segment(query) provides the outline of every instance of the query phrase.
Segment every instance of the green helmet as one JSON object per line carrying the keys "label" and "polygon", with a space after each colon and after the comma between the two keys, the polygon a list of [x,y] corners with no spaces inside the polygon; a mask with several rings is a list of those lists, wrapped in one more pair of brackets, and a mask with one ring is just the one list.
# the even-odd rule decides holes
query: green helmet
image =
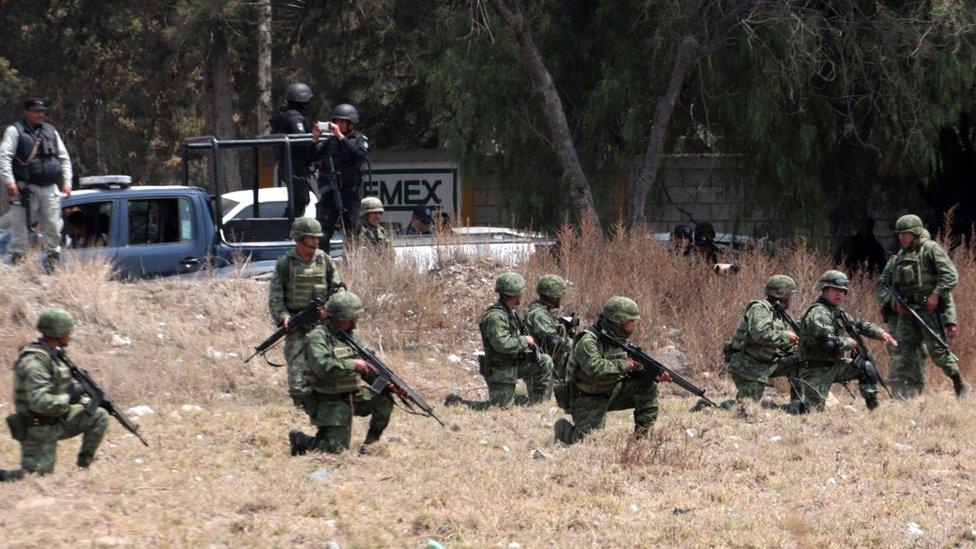
{"label": "green helmet", "polygon": [[779,299],[787,299],[791,294],[797,290],[797,286],[793,278],[786,275],[778,274],[770,277],[767,282],[765,288],[765,293],[769,296]]}
{"label": "green helmet", "polygon": [[556,275],[552,274],[543,275],[538,281],[537,286],[537,295],[557,300],[562,298],[566,291],[568,286],[568,282]]}
{"label": "green helmet", "polygon": [[616,324],[623,324],[631,320],[639,320],[640,318],[637,303],[630,298],[619,296],[614,296],[609,299],[605,305],[602,313],[603,317]]}
{"label": "green helmet", "polygon": [[360,298],[353,293],[346,291],[339,291],[332,295],[328,300],[326,304],[326,308],[331,318],[338,320],[356,320],[364,311]]}
{"label": "green helmet", "polygon": [[293,240],[298,240],[306,236],[322,237],[323,233],[321,225],[316,219],[305,217],[301,217],[295,219],[292,225],[289,238]]}
{"label": "green helmet", "polygon": [[509,296],[520,296],[525,286],[525,282],[523,277],[517,273],[511,272],[502,273],[496,280],[495,287],[495,292],[501,294]]}
{"label": "green helmet", "polygon": [[72,315],[67,311],[61,308],[49,308],[42,311],[39,317],[36,325],[37,329],[42,335],[50,337],[59,338],[71,332],[74,326],[74,321]]}
{"label": "green helmet", "polygon": [[818,291],[822,290],[829,287],[840,289],[845,291],[849,291],[849,280],[843,272],[836,270],[827,270],[821,277],[817,287]]}
{"label": "green helmet", "polygon": [[363,197],[361,204],[361,215],[364,215],[372,213],[384,213],[384,209],[381,200],[377,197],[373,196]]}
{"label": "green helmet", "polygon": [[923,222],[919,216],[913,214],[910,214],[899,217],[895,224],[895,233],[910,232],[917,236],[921,236],[925,230]]}

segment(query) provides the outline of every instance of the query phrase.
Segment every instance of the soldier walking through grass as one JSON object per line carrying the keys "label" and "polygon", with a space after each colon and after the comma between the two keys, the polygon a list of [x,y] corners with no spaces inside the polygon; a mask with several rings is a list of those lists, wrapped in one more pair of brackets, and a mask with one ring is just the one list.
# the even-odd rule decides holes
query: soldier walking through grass
{"label": "soldier walking through grass", "polygon": [[[891,286],[907,300],[907,304],[934,333],[939,334],[946,343],[954,339],[959,329],[951,292],[958,282],[958,271],[945,250],[936,242],[930,239],[921,219],[915,215],[904,215],[897,220],[895,228],[901,248],[896,256],[890,259],[882,274],[881,280]],[[961,377],[957,357],[918,323],[887,288],[879,283],[876,294],[879,304],[896,315],[896,337],[901,344],[895,353],[890,353],[892,360],[890,375],[894,395],[901,398],[917,396],[923,390],[925,381],[924,366],[926,351],[933,361],[952,381],[956,396],[967,397],[971,388]]]}
{"label": "soldier walking through grass", "polygon": [[389,392],[375,393],[362,381],[370,381],[375,368],[364,360],[353,347],[343,342],[338,335],[341,330],[351,336],[363,311],[361,299],[351,292],[341,291],[332,295],[327,302],[328,320],[311,331],[305,340],[307,391],[303,400],[305,410],[317,431],[314,437],[297,430],[289,432],[291,455],[300,455],[310,451],[340,453],[350,447],[353,416],[370,416],[369,428],[360,452],[365,452],[368,446],[379,441],[391,418],[394,402]]}
{"label": "soldier walking through grass", "polygon": [[[330,257],[318,247],[323,234],[320,223],[316,219],[302,217],[294,220],[289,237],[296,241],[296,246],[278,259],[269,287],[269,308],[274,325],[287,327],[291,317],[309,305],[317,293],[331,295],[345,287]],[[289,394],[296,406],[301,407],[305,386],[304,338],[308,330],[294,330],[287,335],[284,346]]]}
{"label": "soldier walking through grass", "polygon": [[65,309],[49,308],[41,312],[36,326],[41,336],[35,343],[22,347],[14,364],[14,392],[15,412],[6,418],[13,437],[21,444],[21,470],[0,471],[0,480],[20,480],[24,473],[49,474],[55,469],[57,441],[80,435],[84,436],[77,458],[77,467],[86,468],[92,463],[95,453],[106,433],[109,415],[103,408],[97,408],[90,415],[85,409],[88,398],[83,396],[80,388],[74,383],[68,366],[58,358],[58,350],[70,344],[74,323],[73,317]]}
{"label": "soldier walking through grass", "polygon": [[568,412],[573,418],[572,422],[562,418],[554,422],[555,440],[567,444],[572,444],[580,441],[592,431],[604,427],[607,412],[634,409],[635,437],[645,437],[656,420],[659,411],[657,383],[671,380],[665,372],[653,379],[647,375],[639,375],[640,365],[629,357],[624,348],[600,334],[604,331],[623,341],[628,340],[640,318],[637,304],[628,297],[614,296],[607,301],[596,324],[576,336],[572,345],[567,367],[565,382],[569,390]]}
{"label": "soldier walking through grass", "polygon": [[859,368],[847,355],[858,348],[858,343],[848,331],[847,326],[852,326],[865,337],[880,340],[891,345],[897,345],[897,341],[884,329],[869,322],[851,317],[840,308],[849,291],[849,280],[843,272],[828,269],[822,276],[818,284],[820,296],[808,309],[800,322],[801,330],[799,342],[800,356],[800,384],[803,395],[802,405],[794,412],[803,413],[823,410],[832,385],[857,379],[859,391],[870,411],[878,406],[878,380],[872,379],[867,369]]}

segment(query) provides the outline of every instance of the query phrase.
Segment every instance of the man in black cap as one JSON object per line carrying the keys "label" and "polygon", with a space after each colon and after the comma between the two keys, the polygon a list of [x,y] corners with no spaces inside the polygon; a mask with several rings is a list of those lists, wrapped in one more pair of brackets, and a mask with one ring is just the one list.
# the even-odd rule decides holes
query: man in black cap
{"label": "man in black cap", "polygon": [[[286,103],[269,118],[269,126],[273,134],[306,134],[312,132],[312,125],[306,115],[307,106],[313,96],[311,88],[303,83],[292,83],[286,89],[284,98]],[[307,144],[295,144],[291,146],[292,158],[292,186],[294,207],[295,211],[293,217],[303,217],[309,201],[309,194],[312,189],[315,154],[315,146]],[[278,167],[278,180],[282,185],[286,181],[284,160],[279,158]]]}
{"label": "man in black cap", "polygon": [[404,235],[428,235],[432,234],[433,215],[433,211],[431,207],[422,205],[414,208],[410,222],[403,232]]}
{"label": "man in black cap", "polygon": [[317,144],[316,155],[319,172],[318,178],[319,200],[317,207],[317,217],[322,226],[323,232],[320,247],[327,251],[337,220],[341,220],[345,242],[350,243],[358,232],[359,212],[362,195],[362,185],[363,167],[368,161],[369,144],[366,136],[358,132],[356,128],[359,123],[358,111],[352,104],[340,104],[333,109],[327,133],[317,125],[312,130],[313,141]]}
{"label": "man in black cap", "polygon": [[58,133],[52,125],[45,122],[46,105],[41,99],[32,98],[24,102],[23,118],[7,127],[0,142],[0,183],[5,187],[10,203],[11,240],[8,249],[13,262],[19,262],[26,254],[28,243],[28,226],[32,218],[38,223],[42,234],[42,247],[47,257],[45,267],[50,271],[59,260],[61,219],[60,193],[71,196],[72,169],[69,155]]}

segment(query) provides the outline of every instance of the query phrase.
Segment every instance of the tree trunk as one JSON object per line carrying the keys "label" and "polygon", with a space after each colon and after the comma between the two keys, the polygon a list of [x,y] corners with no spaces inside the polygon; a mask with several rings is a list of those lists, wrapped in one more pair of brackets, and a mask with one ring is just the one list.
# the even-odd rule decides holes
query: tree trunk
{"label": "tree trunk", "polygon": [[690,65],[696,52],[698,45],[693,35],[686,35],[680,44],[675,58],[672,72],[666,92],[658,101],[648,144],[640,170],[629,182],[628,195],[630,205],[629,218],[629,225],[634,228],[645,220],[646,199],[655,181],[663,159],[663,147],[669,123]]}
{"label": "tree trunk", "polygon": [[[231,71],[229,47],[226,32],[222,25],[218,24],[214,28],[208,63],[209,90],[211,95],[211,131],[218,138],[227,139],[235,137],[232,100]],[[240,179],[239,158],[235,150],[227,150],[221,153],[222,166],[220,191],[224,193],[241,189]]]}
{"label": "tree trunk", "polygon": [[549,128],[553,146],[562,169],[561,179],[564,186],[568,187],[571,198],[580,216],[591,215],[599,227],[599,219],[596,214],[591,189],[582,168],[561,100],[551,75],[547,68],[540,52],[534,42],[532,35],[522,14],[522,8],[519,0],[489,0],[491,5],[501,17],[509,30],[518,42],[522,56],[528,65],[533,84],[542,99],[543,112]]}
{"label": "tree trunk", "polygon": [[257,72],[259,96],[257,108],[257,122],[256,135],[261,135],[269,132],[268,121],[272,108],[272,11],[271,0],[259,0],[257,5],[258,17],[258,68]]}

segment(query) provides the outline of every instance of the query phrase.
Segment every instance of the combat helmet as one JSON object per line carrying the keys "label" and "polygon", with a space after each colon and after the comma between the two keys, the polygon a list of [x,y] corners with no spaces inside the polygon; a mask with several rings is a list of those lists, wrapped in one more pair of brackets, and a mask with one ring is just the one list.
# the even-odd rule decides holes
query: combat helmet
{"label": "combat helmet", "polygon": [[364,311],[361,300],[356,294],[346,291],[339,291],[332,295],[328,300],[326,304],[326,308],[330,317],[337,320],[355,320],[359,318]]}
{"label": "combat helmet", "polygon": [[362,215],[373,213],[384,213],[383,205],[380,199],[374,196],[363,197],[361,204],[361,208]]}
{"label": "combat helmet", "polygon": [[602,316],[611,322],[618,324],[623,324],[631,320],[640,320],[638,308],[636,302],[629,298],[621,296],[614,296],[607,301],[603,309]]}
{"label": "combat helmet", "polygon": [[846,291],[849,291],[849,279],[843,272],[836,270],[828,270],[821,276],[817,288],[819,292],[826,288],[830,287]]}
{"label": "combat helmet", "polygon": [[293,240],[299,240],[306,236],[322,237],[323,233],[320,222],[315,219],[306,217],[295,218],[288,237]]}
{"label": "combat helmet", "polygon": [[895,233],[909,232],[917,236],[921,236],[925,230],[923,222],[919,216],[912,214],[908,214],[898,218],[895,224]]}
{"label": "combat helmet", "polygon": [[308,103],[313,97],[312,89],[307,84],[301,83],[291,83],[286,89],[284,97],[287,102],[296,103]]}
{"label": "combat helmet", "polygon": [[793,278],[786,275],[778,274],[770,277],[767,282],[765,288],[766,295],[779,299],[787,299],[791,294],[797,290],[797,285]]}
{"label": "combat helmet", "polygon": [[359,124],[359,117],[357,109],[352,104],[344,103],[336,106],[333,110],[331,116],[331,120],[343,119],[348,121],[353,124]]}
{"label": "combat helmet", "polygon": [[55,338],[59,338],[64,336],[72,331],[74,327],[74,321],[72,316],[67,310],[60,308],[47,308],[40,313],[37,323],[36,328],[42,335]]}
{"label": "combat helmet", "polygon": [[568,286],[568,282],[557,275],[551,274],[541,276],[537,284],[537,294],[543,297],[558,300],[564,295]]}
{"label": "combat helmet", "polygon": [[520,296],[525,286],[525,282],[523,277],[517,273],[513,272],[507,272],[502,274],[496,279],[495,286],[495,292],[507,296],[515,297]]}

